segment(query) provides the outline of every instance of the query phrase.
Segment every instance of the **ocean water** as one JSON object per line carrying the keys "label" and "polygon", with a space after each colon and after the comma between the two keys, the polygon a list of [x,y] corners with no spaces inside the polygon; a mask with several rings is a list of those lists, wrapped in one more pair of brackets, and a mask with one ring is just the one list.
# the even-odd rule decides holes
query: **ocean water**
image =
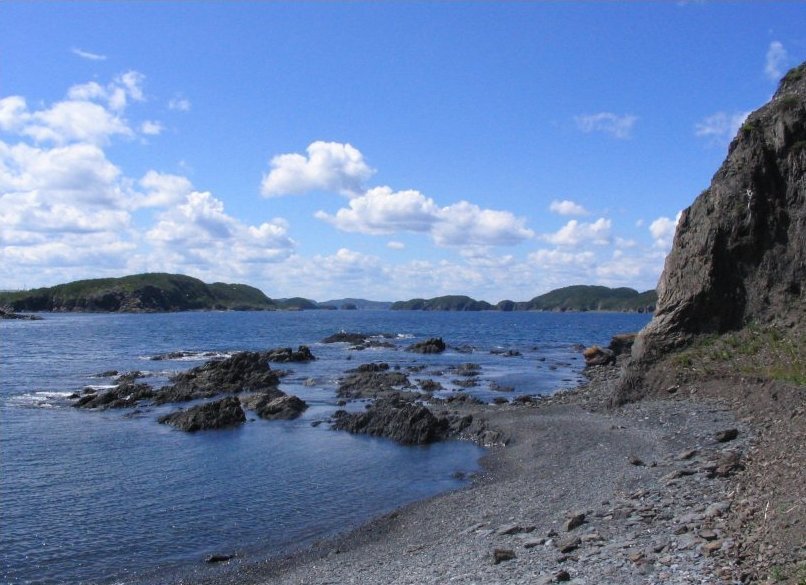
{"label": "ocean water", "polygon": [[[575,344],[606,343],[614,333],[638,330],[648,322],[648,315],[603,313],[434,313],[378,311],[132,314],[46,314],[43,321],[0,321],[0,583],[149,583],[167,572],[205,571],[202,559],[210,553],[237,553],[241,560],[284,554],[350,528],[407,503],[466,485],[465,477],[479,470],[480,447],[456,441],[421,447],[403,447],[384,439],[355,436],[311,424],[328,418],[337,408],[335,396],[339,375],[367,361],[426,368],[410,379],[432,378],[443,383],[443,396],[455,391],[448,368],[468,361],[481,365],[480,385],[467,391],[483,399],[547,393],[578,384],[583,361]],[[96,375],[109,370],[147,372],[146,381],[159,388],[170,374],[201,364],[201,357],[152,362],[148,357],[173,351],[227,353],[308,344],[318,359],[310,364],[275,365],[291,371],[280,388],[306,400],[311,407],[295,421],[251,420],[238,429],[187,434],[155,422],[158,415],[176,409],[176,405],[90,412],[72,408],[66,396],[89,385],[107,386],[114,381]],[[391,334],[395,348],[353,351],[343,344],[322,345],[319,340],[340,330]],[[402,351],[409,343],[440,335],[450,347],[444,354],[423,356]],[[512,349],[521,354],[507,357],[498,352]],[[495,391],[494,385],[512,387],[510,392]]]}

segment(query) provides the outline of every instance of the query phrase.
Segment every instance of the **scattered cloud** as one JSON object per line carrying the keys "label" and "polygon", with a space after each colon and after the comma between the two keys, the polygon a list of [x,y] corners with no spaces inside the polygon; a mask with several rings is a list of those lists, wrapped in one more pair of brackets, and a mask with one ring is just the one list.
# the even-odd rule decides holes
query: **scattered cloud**
{"label": "scattered cloud", "polygon": [[649,230],[654,240],[654,244],[656,248],[668,251],[671,247],[675,233],[677,225],[680,219],[682,212],[678,212],[674,219],[663,216],[656,219],[649,225]]}
{"label": "scattered cloud", "polygon": [[607,112],[600,113],[575,116],[574,119],[578,129],[585,133],[598,132],[602,132],[610,135],[618,139],[630,139],[633,128],[638,119],[636,116],[628,114],[623,115]]}
{"label": "scattered cloud", "polygon": [[387,242],[386,246],[390,249],[397,250],[402,250],[406,247],[404,243],[399,241],[393,241],[395,240]]}
{"label": "scattered cloud", "polygon": [[188,99],[178,96],[176,96],[168,101],[168,108],[175,111],[186,112],[190,111],[191,107],[191,103]]}
{"label": "scattered cloud", "polygon": [[283,154],[273,157],[270,162],[271,170],[263,179],[260,192],[266,197],[301,194],[316,190],[336,192],[349,196],[356,196],[362,192],[364,183],[376,172],[366,163],[361,152],[349,144],[333,142],[315,141],[307,147],[308,157],[295,153]]}
{"label": "scattered cloud", "polygon": [[784,75],[788,60],[788,54],[782,43],[778,41],[772,41],[769,46],[766,55],[764,71],[769,80],[776,82]]}
{"label": "scattered cloud", "polygon": [[564,226],[554,233],[541,236],[544,240],[555,245],[572,247],[585,243],[592,243],[596,245],[608,245],[611,241],[611,220],[604,218],[600,218],[593,223],[580,222],[577,220],[571,220]]}
{"label": "scattered cloud", "polygon": [[[217,279],[247,274],[252,278],[264,264],[280,262],[292,255],[296,244],[290,237],[287,222],[278,218],[250,225],[227,214],[223,202],[208,192],[196,191],[188,178],[149,170],[139,181],[129,177],[107,158],[106,145],[116,138],[133,136],[135,127],[148,136],[161,132],[161,123],[148,120],[132,125],[123,116],[128,104],[146,99],[142,90],[143,75],[129,71],[105,85],[93,82],[71,87],[64,100],[32,110],[20,95],[0,99],[0,130],[15,138],[11,141],[0,140],[0,253],[4,260],[0,273],[4,278],[33,282],[52,277],[62,281],[83,277],[151,270],[161,270],[207,275]],[[151,217],[140,210],[153,209]]]}
{"label": "scattered cloud", "polygon": [[79,48],[72,48],[71,51],[74,54],[84,59],[95,61],[102,61],[107,59],[107,56],[83,50]]}
{"label": "scattered cloud", "polygon": [[154,136],[161,134],[164,129],[163,125],[157,121],[145,120],[141,125],[140,130],[143,134],[147,135]]}
{"label": "scattered cloud", "polygon": [[695,136],[706,138],[717,144],[723,144],[731,140],[736,134],[750,113],[751,112],[736,112],[732,113],[722,112],[718,112],[705,118],[695,125]]}
{"label": "scattered cloud", "polygon": [[549,206],[549,210],[554,213],[561,215],[588,215],[589,212],[582,206],[570,200],[553,200]]}
{"label": "scattered cloud", "polygon": [[340,209],[333,216],[321,210],[314,215],[343,231],[377,235],[383,235],[401,232],[428,233],[436,244],[441,246],[492,245],[513,245],[531,237],[535,234],[525,226],[525,220],[505,211],[483,209],[476,205],[464,201],[445,207],[440,207],[430,198],[415,190],[394,191],[387,186],[372,188],[362,195],[350,200],[349,207]]}

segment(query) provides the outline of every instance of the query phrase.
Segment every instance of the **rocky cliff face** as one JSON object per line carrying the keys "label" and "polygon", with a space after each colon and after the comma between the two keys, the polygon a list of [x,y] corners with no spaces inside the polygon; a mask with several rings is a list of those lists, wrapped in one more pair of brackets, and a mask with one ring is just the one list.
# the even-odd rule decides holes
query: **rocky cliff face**
{"label": "rocky cliff face", "polygon": [[617,403],[639,397],[643,371],[666,353],[687,344],[694,335],[738,329],[752,322],[777,324],[790,327],[806,322],[806,134],[806,67],[805,63],[787,73],[770,102],[749,116],[730,146],[727,158],[712,180],[711,184],[681,216],[673,245],[658,286],[658,303],[653,321],[639,334],[615,397]]}

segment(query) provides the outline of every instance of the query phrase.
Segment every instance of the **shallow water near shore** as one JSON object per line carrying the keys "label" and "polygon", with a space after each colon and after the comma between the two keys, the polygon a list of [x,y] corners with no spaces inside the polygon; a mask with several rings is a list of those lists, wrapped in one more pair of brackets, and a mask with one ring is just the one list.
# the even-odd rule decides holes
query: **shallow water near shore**
{"label": "shallow water near shore", "polygon": [[[45,320],[0,322],[0,523],[0,578],[5,584],[147,582],[158,568],[198,567],[208,553],[238,553],[241,558],[280,554],[352,527],[407,503],[460,487],[477,468],[482,449],[466,443],[450,442],[424,447],[402,447],[389,441],[331,431],[326,424],[311,426],[335,412],[337,379],[345,370],[369,361],[426,368],[409,378],[439,380],[446,396],[455,390],[449,368],[469,361],[482,366],[478,386],[467,390],[486,401],[499,396],[544,394],[579,383],[582,359],[574,344],[604,344],[617,332],[640,330],[649,315],[604,313],[437,313],[374,311],[320,311],[296,313],[186,313],[143,315],[45,315]],[[252,421],[234,430],[186,434],[156,423],[157,415],[176,409],[177,405],[97,412],[80,411],[70,407],[66,396],[89,385],[110,385],[114,379],[93,377],[100,372],[142,370],[149,375],[144,381],[158,387],[170,374],[201,364],[205,358],[153,361],[147,358],[172,351],[227,353],[308,344],[318,359],[310,364],[275,365],[293,371],[281,381],[281,389],[305,399],[311,407],[297,421]],[[393,348],[353,351],[343,344],[322,345],[319,340],[341,330],[392,334]],[[433,336],[441,336],[450,347],[444,354],[423,356],[402,351],[407,344]]]}

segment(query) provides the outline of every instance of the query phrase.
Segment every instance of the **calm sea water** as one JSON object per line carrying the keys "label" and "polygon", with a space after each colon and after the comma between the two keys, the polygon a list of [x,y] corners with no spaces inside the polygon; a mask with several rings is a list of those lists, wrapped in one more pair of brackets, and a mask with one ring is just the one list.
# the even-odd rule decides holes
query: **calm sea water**
{"label": "calm sea water", "polygon": [[[245,559],[281,554],[342,531],[409,502],[463,486],[457,475],[476,472],[482,450],[472,444],[450,442],[424,447],[403,447],[386,440],[351,435],[311,423],[325,419],[337,409],[335,394],[339,375],[360,363],[382,361],[401,366],[426,365],[426,370],[411,379],[435,378],[444,384],[443,395],[453,391],[450,375],[439,375],[452,365],[471,362],[482,365],[481,385],[468,391],[484,399],[546,393],[578,383],[582,360],[572,344],[606,343],[614,333],[641,329],[650,317],[636,314],[440,313],[373,311],[323,311],[294,313],[188,313],[133,315],[46,315],[43,321],[0,321],[0,582],[11,584],[150,582],[165,571],[202,570],[201,560],[209,553],[236,553]],[[237,429],[187,434],[156,423],[157,416],[176,406],[96,412],[71,408],[65,396],[86,386],[111,383],[93,376],[111,369],[148,371],[147,382],[159,387],[170,374],[201,364],[203,360],[149,361],[148,357],[175,350],[227,352],[309,344],[318,361],[293,365],[281,388],[306,400],[311,406],[297,421],[251,421]],[[323,345],[318,341],[340,330],[394,334],[395,349],[353,351],[343,344]],[[401,351],[407,344],[439,335],[452,347],[473,346],[472,354],[451,349],[438,356],[422,356]],[[492,351],[515,349],[522,355],[507,358]],[[515,388],[504,394],[490,388],[495,384]]]}

